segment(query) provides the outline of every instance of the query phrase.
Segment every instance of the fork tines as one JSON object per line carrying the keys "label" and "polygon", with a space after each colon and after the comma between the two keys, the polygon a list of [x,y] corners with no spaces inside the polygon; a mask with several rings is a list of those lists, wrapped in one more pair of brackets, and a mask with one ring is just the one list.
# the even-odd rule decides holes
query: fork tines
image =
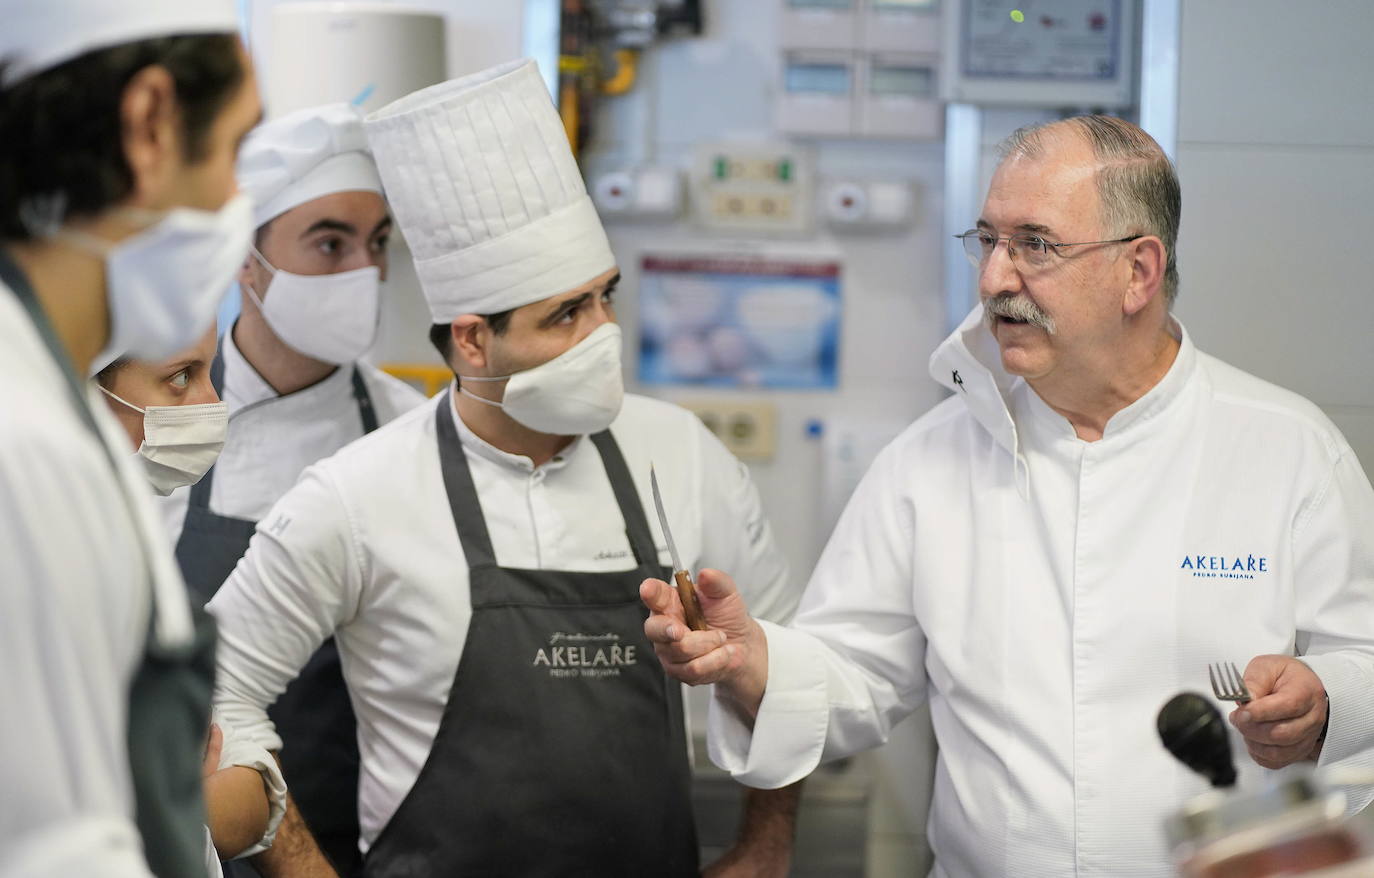
{"label": "fork tines", "polygon": [[1234,663],[1215,663],[1208,666],[1209,676],[1214,694],[1218,699],[1246,703],[1251,700],[1251,696],[1244,682],[1242,675]]}

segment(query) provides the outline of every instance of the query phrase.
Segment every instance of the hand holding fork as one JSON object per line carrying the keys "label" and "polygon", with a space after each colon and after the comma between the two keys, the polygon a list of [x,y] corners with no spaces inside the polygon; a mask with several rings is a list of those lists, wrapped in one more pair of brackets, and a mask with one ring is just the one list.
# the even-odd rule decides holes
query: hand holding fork
{"label": "hand holding fork", "polygon": [[1261,766],[1274,769],[1304,760],[1315,761],[1320,755],[1325,738],[1328,718],[1328,702],[1322,682],[1306,664],[1292,656],[1262,655],[1251,660],[1243,674],[1232,663],[1209,665],[1209,675],[1214,693],[1218,699],[1236,702],[1238,706],[1230,715],[1230,721],[1242,734],[1251,757]]}

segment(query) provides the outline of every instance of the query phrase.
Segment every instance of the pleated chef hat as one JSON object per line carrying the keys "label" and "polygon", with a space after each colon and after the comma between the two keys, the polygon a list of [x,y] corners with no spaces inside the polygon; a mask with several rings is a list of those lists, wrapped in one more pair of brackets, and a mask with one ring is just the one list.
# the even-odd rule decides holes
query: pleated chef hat
{"label": "pleated chef hat", "polygon": [[0,28],[0,58],[6,65],[0,87],[5,87],[91,51],[154,38],[186,34],[235,33],[238,27],[234,0],[56,0],[19,0],[6,4]]}
{"label": "pleated chef hat", "polygon": [[382,192],[381,180],[369,151],[360,113],[348,104],[336,103],[299,110],[261,125],[252,132],[245,142],[238,159],[237,176],[240,189],[252,197],[255,205],[255,225],[260,226],[294,207],[333,193],[349,191]]}
{"label": "pleated chef hat", "polygon": [[535,63],[524,59],[418,91],[367,116],[365,126],[395,219],[410,248],[434,323],[446,323],[463,314],[493,314],[535,302],[578,287],[614,267],[615,261],[568,144],[564,129]]}

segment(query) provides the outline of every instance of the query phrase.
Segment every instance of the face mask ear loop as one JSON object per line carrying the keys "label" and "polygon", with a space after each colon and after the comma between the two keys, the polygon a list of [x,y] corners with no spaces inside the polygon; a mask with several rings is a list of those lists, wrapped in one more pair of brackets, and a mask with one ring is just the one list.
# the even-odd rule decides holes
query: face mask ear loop
{"label": "face mask ear loop", "polygon": [[84,231],[62,227],[52,232],[50,238],[67,244],[91,256],[102,259],[107,258],[114,247],[114,243]]}
{"label": "face mask ear loop", "polygon": [[[118,243],[110,241],[85,231],[62,226],[48,232],[47,237],[64,242],[92,255],[106,259]],[[124,207],[113,212],[114,216],[131,220],[141,227],[132,234],[138,234],[154,226],[166,216],[166,212],[132,207]]]}
{"label": "face mask ear loop", "polygon": [[504,408],[503,404],[498,401],[489,400],[472,393],[464,388],[460,384],[458,388],[460,394],[477,401],[496,408]]}
{"label": "face mask ear loop", "polygon": [[[269,263],[254,245],[250,245],[250,253],[263,267],[267,269],[274,278],[278,270]],[[260,313],[263,313],[263,302],[250,285],[244,284],[240,284],[241,288],[246,292]]]}
{"label": "face mask ear loop", "polygon": [[108,390],[101,385],[97,384],[98,389],[103,393],[122,404],[135,411],[146,416],[147,412],[146,409],[137,406],[127,401]]}

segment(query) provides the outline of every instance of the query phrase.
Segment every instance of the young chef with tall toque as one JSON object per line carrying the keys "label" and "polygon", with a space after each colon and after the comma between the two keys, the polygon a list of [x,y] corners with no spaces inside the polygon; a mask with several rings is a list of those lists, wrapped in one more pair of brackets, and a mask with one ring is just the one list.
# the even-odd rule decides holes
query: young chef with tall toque
{"label": "young chef with tall toque", "polygon": [[238,40],[235,4],[226,0],[22,0],[7,4],[0,34],[0,389],[0,577],[6,601],[0,616],[0,876],[193,876],[206,872],[201,772],[208,726],[214,640],[210,619],[192,607],[150,500],[145,474],[129,452],[129,440],[88,378],[93,363],[120,353],[158,361],[190,345],[212,326],[216,305],[252,242],[251,204],[235,192],[233,169],[238,143],[261,117],[251,63]]}
{"label": "young chef with tall toque", "polygon": [[[687,564],[746,568],[751,600],[767,618],[787,620],[798,599],[746,471],[691,413],[669,404],[623,394],[620,333],[613,307],[619,272],[542,79],[532,62],[516,62],[417,92],[369,116],[367,130],[392,209],[412,251],[433,319],[432,337],[458,378],[435,400],[312,467],[264,518],[248,554],[209,606],[223,630],[216,702],[241,728],[276,746],[268,708],[320,642],[334,636],[358,718],[361,762],[359,809],[368,876],[521,875],[684,876],[698,873],[682,695],[650,655],[636,589],[645,575],[666,573],[667,547],[651,508],[649,465],[655,465],[678,548]],[[783,874],[796,799],[786,792],[754,799],[755,812],[784,836],[755,833],[736,855],[740,874]]]}
{"label": "young chef with tall toque", "polygon": [[[357,110],[342,103],[301,109],[257,127],[245,142],[237,167],[238,186],[254,200],[255,243],[239,274],[242,307],[238,318],[222,338],[211,368],[211,382],[229,407],[229,434],[217,464],[196,485],[173,493],[162,504],[184,577],[201,601],[209,601],[247,549],[257,523],[309,466],[424,401],[421,393],[359,359],[376,337],[391,221]],[[343,875],[357,871],[357,749],[354,718],[333,642],[325,642],[272,710],[291,798]],[[305,857],[306,852],[289,853],[283,845],[264,854],[254,863],[274,875],[276,859]],[[294,806],[287,820],[299,820]]]}

